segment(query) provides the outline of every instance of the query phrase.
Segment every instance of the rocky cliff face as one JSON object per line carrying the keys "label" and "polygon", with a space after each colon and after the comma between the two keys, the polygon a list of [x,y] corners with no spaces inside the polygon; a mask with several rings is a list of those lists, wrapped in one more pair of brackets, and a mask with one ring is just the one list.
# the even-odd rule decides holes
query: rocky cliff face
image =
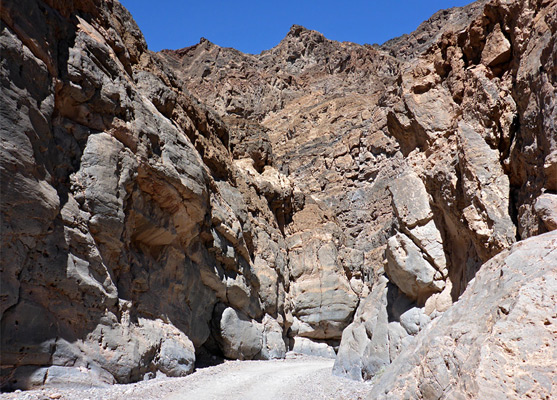
{"label": "rocky cliff face", "polygon": [[436,398],[491,398],[495,399],[552,398],[556,394],[555,358],[554,351],[556,344],[556,310],[557,276],[555,272],[557,259],[557,232],[550,232],[517,243],[484,264],[459,301],[442,316],[431,323],[398,357],[376,380],[369,397],[376,399],[405,398],[431,399]]}
{"label": "rocky cliff face", "polygon": [[[332,42],[318,33],[296,25],[275,48],[254,56],[219,47],[205,40],[189,48],[152,54],[128,12],[116,0],[60,2],[4,2],[2,9],[2,113],[2,383],[8,388],[67,382],[128,382],[159,373],[177,377],[192,372],[195,360],[214,355],[240,359],[282,358],[287,349],[334,357],[338,351],[334,372],[357,379],[382,379],[376,394],[394,391],[429,398],[460,392],[472,397],[487,393],[478,382],[465,389],[442,381],[434,359],[410,358],[413,350],[426,354],[435,338],[453,337],[449,330],[470,305],[475,311],[466,324],[496,311],[498,302],[520,287],[533,296],[537,285],[535,264],[545,264],[546,290],[554,297],[557,259],[551,234],[539,239],[526,263],[533,279],[521,275],[516,261],[504,272],[504,255],[514,242],[557,229],[557,108],[557,1],[484,1],[438,13],[410,35],[376,46]],[[455,359],[449,375],[491,360],[490,356],[480,355],[466,365]],[[472,349],[490,327],[478,324],[467,340]],[[502,283],[486,297],[481,282],[491,279]],[[504,324],[520,327],[521,316],[513,314]],[[493,364],[486,364],[485,381],[494,381]],[[526,354],[534,354],[534,346],[516,346]],[[485,273],[467,290],[481,266]],[[439,353],[451,351],[451,344],[442,344]],[[418,374],[429,369],[426,381]]]}
{"label": "rocky cliff face", "polygon": [[[281,229],[293,193],[288,179],[270,167],[260,175],[252,159],[235,164],[229,150],[233,131],[214,113],[196,101],[157,56],[147,51],[145,41],[127,11],[117,2],[3,2],[2,15],[2,371],[4,386],[18,387],[76,381],[129,382],[159,371],[175,377],[192,372],[196,353],[218,352],[232,358],[266,358],[283,356],[286,348],[283,338],[285,291],[288,286],[286,246]],[[249,342],[240,343],[234,333],[248,324]]]}

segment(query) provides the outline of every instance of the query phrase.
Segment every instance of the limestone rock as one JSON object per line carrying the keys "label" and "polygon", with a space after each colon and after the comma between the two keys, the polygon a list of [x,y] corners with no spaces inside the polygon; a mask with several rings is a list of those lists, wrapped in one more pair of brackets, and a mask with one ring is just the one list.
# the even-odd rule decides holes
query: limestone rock
{"label": "limestone rock", "polygon": [[557,150],[555,150],[545,158],[544,168],[544,172],[547,178],[546,187],[549,190],[553,191],[557,191]]}
{"label": "limestone rock", "polygon": [[476,277],[458,302],[417,336],[412,346],[403,351],[376,382],[370,394],[374,398],[388,398],[405,396],[415,398],[440,398],[447,397],[472,398],[517,399],[527,397],[540,398],[551,397],[554,392],[555,376],[553,350],[557,344],[552,326],[555,324],[554,299],[557,294],[557,234],[552,232],[520,242],[504,251],[483,265]]}
{"label": "limestone rock", "polygon": [[339,349],[339,353],[334,365],[333,372],[336,375],[344,376],[356,380],[363,380],[362,369],[362,357],[369,342],[369,338],[366,331],[364,323],[352,323],[344,330],[341,342],[342,344]]}
{"label": "limestone rock", "polygon": [[534,206],[537,214],[543,222],[545,226],[548,231],[552,231],[557,229],[557,195],[547,194],[542,194],[536,201]]}
{"label": "limestone rock", "polygon": [[409,335],[415,335],[424,327],[429,323],[430,319],[424,312],[423,308],[414,307],[403,313],[400,317],[400,323],[403,328],[407,331]]}
{"label": "limestone rock", "polygon": [[387,259],[387,263],[385,267],[385,271],[389,277],[407,296],[423,304],[431,294],[442,290],[444,286],[444,282],[441,276],[436,276],[437,271],[428,261],[424,259],[420,250],[413,242],[413,241],[401,232],[389,239],[386,253]]}
{"label": "limestone rock", "polygon": [[[232,129],[192,97],[156,54],[148,52],[142,35],[127,11],[119,3],[101,2],[56,3],[8,1],[2,7],[1,51],[6,62],[2,66],[2,131],[3,139],[2,160],[2,387],[23,388],[42,382],[54,385],[63,380],[106,383],[136,381],[156,371],[179,377],[192,372],[196,352],[209,345],[214,305],[221,301],[253,319],[270,313],[284,322],[286,248],[280,226],[289,218],[289,208],[282,206],[292,193],[288,182],[270,170],[260,183],[248,181],[233,164],[229,145]],[[284,330],[271,323],[267,340],[269,357],[282,357],[285,351],[276,335]],[[262,169],[273,160],[265,145],[258,154],[246,149]],[[148,321],[158,321],[158,333],[152,332]],[[266,267],[254,267],[255,252]],[[23,378],[32,370],[37,372],[28,380]]]}
{"label": "limestone rock", "polygon": [[445,276],[447,272],[446,269],[447,264],[441,234],[436,226],[434,221],[431,220],[424,225],[414,227],[416,228],[408,230],[408,235],[417,245],[422,251],[424,255],[431,262],[433,266]]}
{"label": "limestone rock", "polygon": [[[295,281],[291,283],[291,300],[293,304],[292,310],[295,321],[291,329],[300,336],[317,339],[340,339],[343,330],[349,322],[358,300],[347,279],[342,273],[337,263],[337,249],[327,238],[331,235],[323,232],[305,232],[289,238],[290,245],[289,249],[292,272]],[[319,237],[319,233],[324,236]]]}
{"label": "limestone rock", "polygon": [[389,364],[397,358],[400,352],[412,343],[413,337],[426,327],[430,321],[430,317],[425,314],[425,310],[410,299],[383,276],[374,286],[369,296],[362,301],[355,314],[354,321],[343,331],[343,335],[333,370],[334,375],[344,376],[357,380],[368,380],[381,373]]}

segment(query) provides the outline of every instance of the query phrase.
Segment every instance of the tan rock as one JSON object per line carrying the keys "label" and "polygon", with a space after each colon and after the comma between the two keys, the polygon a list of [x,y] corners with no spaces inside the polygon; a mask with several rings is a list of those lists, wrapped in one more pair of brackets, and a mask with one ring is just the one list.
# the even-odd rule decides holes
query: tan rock
{"label": "tan rock", "polygon": [[[552,350],[557,345],[555,336],[550,328],[554,323],[554,303],[546,298],[557,295],[557,234],[552,232],[517,243],[484,264],[472,283],[458,302],[416,337],[412,347],[406,348],[394,363],[390,365],[376,382],[370,394],[374,398],[381,399],[404,395],[419,398],[458,396],[462,398],[473,398],[518,399],[526,396],[538,398],[552,397],[555,376]],[[506,378],[501,379],[502,370]]]}
{"label": "tan rock", "polygon": [[385,271],[391,280],[410,298],[424,304],[426,300],[430,295],[443,289],[444,285],[444,281],[436,281],[436,270],[428,261],[424,259],[420,250],[406,235],[399,233],[389,239],[386,255],[387,259],[387,263],[385,266]]}
{"label": "tan rock", "polygon": [[409,172],[400,177],[394,182],[389,187],[393,197],[393,205],[397,215],[403,224],[409,228],[413,228],[417,225],[423,225],[432,219],[433,215],[429,203],[429,197],[425,187],[422,181],[415,173]]}
{"label": "tan rock", "polygon": [[552,231],[557,229],[557,195],[549,194],[547,193],[540,196],[536,201],[534,206],[537,214],[543,222],[545,226],[548,231]]}
{"label": "tan rock", "polygon": [[[2,2],[2,90],[0,94],[2,257],[0,295],[2,318],[2,389],[66,383],[91,385],[135,381],[159,372],[175,376],[190,373],[196,353],[225,353],[238,358],[282,358],[287,340],[306,348],[324,347],[329,355],[340,338],[338,371],[359,379],[375,377],[412,344],[428,319],[451,314],[452,306],[487,260],[511,246],[516,239],[532,237],[553,227],[552,211],[546,200],[555,190],[555,75],[555,3],[481,0],[467,6],[439,12],[412,33],[379,46],[335,42],[314,31],[296,25],[276,47],[258,55],[248,55],[201,40],[198,46],[152,54],[133,19],[119,2]],[[434,396],[447,382],[442,369],[445,359],[429,354],[435,379],[423,378],[422,397]],[[491,374],[453,354],[457,365]],[[463,318],[471,332],[485,322]],[[489,347],[494,359],[507,357]],[[532,395],[544,393],[535,383]],[[533,312],[526,318],[541,318],[541,313]]]}
{"label": "tan rock", "polygon": [[510,60],[511,56],[511,45],[509,41],[503,33],[499,24],[496,24],[493,30],[487,38],[486,44],[482,52],[482,62],[489,67],[504,63]]}

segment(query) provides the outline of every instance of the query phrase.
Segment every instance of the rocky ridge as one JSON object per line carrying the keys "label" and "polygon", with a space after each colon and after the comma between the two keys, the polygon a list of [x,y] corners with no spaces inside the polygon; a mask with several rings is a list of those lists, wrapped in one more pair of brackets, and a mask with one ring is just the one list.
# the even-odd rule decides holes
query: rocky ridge
{"label": "rocky ridge", "polygon": [[[287,349],[336,358],[334,373],[358,379],[376,379],[375,395],[410,393],[410,397],[477,396],[497,380],[489,356],[479,355],[467,364],[458,357],[443,371],[435,368],[436,358],[452,349],[447,339],[439,346],[430,342],[450,336],[451,323],[472,307],[477,315],[497,313],[500,300],[516,290],[533,299],[538,285],[554,296],[556,256],[551,233],[529,241],[532,251],[508,250],[515,242],[556,229],[557,167],[556,98],[557,94],[556,1],[482,1],[436,14],[411,35],[376,46],[334,42],[313,31],[295,25],[277,47],[254,56],[223,48],[202,39],[197,46],[152,54],[128,12],[116,1],[64,2],[5,2],[2,8],[2,348],[2,384],[5,389],[77,382],[129,382],[160,374],[182,376],[192,372],[195,362],[216,355],[234,359],[283,358]],[[455,385],[450,376],[476,367],[480,362],[486,384]],[[500,329],[520,327],[520,306],[514,315],[509,305]],[[487,301],[480,282],[487,280],[502,281]],[[482,324],[467,337],[470,347],[485,335]],[[502,392],[511,397],[529,392],[507,383]],[[535,379],[542,383],[556,379],[550,371],[539,370]],[[517,265],[524,261],[529,275],[517,284]],[[551,393],[551,386],[541,383],[531,393]],[[518,347],[525,354],[535,354],[534,345]],[[483,263],[485,272],[467,289]],[[538,281],[534,265],[546,265]],[[548,337],[547,346],[555,349],[555,338]],[[544,313],[536,306],[533,321]],[[423,360],[410,354],[433,354]]]}

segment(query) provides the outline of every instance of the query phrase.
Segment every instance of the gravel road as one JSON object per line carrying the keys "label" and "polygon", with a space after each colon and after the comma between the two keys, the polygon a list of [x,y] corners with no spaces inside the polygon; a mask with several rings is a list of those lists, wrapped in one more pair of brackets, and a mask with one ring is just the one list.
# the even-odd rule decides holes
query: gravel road
{"label": "gravel road", "polygon": [[262,361],[228,361],[217,366],[200,369],[190,376],[182,378],[158,378],[133,384],[96,388],[51,388],[15,393],[7,393],[0,395],[0,399],[45,400],[55,399],[66,400],[146,400],[150,399],[177,400],[233,400],[237,399],[248,400],[316,400],[320,399],[351,400],[364,400],[371,387],[369,383],[357,382],[331,375],[334,360],[323,358],[305,356],[289,353],[285,360]]}

